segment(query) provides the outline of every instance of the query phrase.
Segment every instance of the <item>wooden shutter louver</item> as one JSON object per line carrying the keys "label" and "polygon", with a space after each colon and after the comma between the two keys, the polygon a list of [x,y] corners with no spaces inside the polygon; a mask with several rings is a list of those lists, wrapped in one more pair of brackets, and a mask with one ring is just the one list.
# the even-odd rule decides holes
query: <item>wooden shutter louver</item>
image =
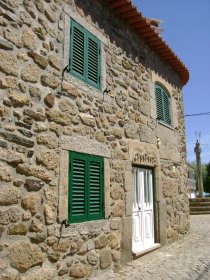
{"label": "wooden shutter louver", "polygon": [[100,219],[104,217],[103,201],[104,197],[103,192],[103,160],[101,157],[84,154],[72,152],[70,154],[69,196],[69,223]]}
{"label": "wooden shutter louver", "polygon": [[158,119],[169,125],[171,125],[171,120],[170,103],[170,99],[168,95],[165,91],[164,89],[157,85],[156,85],[155,89],[156,97],[157,116]]}
{"label": "wooden shutter louver", "polygon": [[157,112],[157,116],[159,120],[163,120],[164,116],[163,115],[163,111],[162,98],[161,89],[158,87],[156,87],[156,102]]}
{"label": "wooden shutter louver", "polygon": [[100,74],[99,76],[100,70],[100,52],[99,43],[96,39],[89,35],[88,38],[88,51],[87,58],[88,56],[87,71],[87,80],[92,84],[96,86],[99,84],[100,80]]}
{"label": "wooden shutter louver", "polygon": [[72,29],[71,44],[71,48],[70,57],[71,55],[70,62],[70,68],[72,73],[80,78],[84,78],[85,69],[85,34],[81,27],[79,27],[76,23],[72,22]]}
{"label": "wooden shutter louver", "polygon": [[170,113],[170,106],[169,99],[168,95],[164,92],[163,91],[163,95],[164,111],[164,119],[166,123],[170,125],[171,124]]}
{"label": "wooden shutter louver", "polygon": [[100,51],[101,53],[100,46],[101,44],[99,40],[81,26],[72,20],[71,23],[71,31],[70,54],[70,72],[77,77],[91,85],[99,89],[100,89],[101,56]]}
{"label": "wooden shutter louver", "polygon": [[77,217],[75,218],[83,219],[85,216],[86,209],[85,200],[85,195],[86,197],[85,190],[86,176],[85,172],[86,166],[85,160],[74,158],[72,160],[72,170],[70,178],[71,182],[70,201],[71,208],[70,210],[72,218]]}
{"label": "wooden shutter louver", "polygon": [[100,162],[90,160],[89,179],[89,184],[90,182],[89,189],[89,215],[94,217],[96,215],[102,215],[103,197],[103,183],[102,178],[103,178],[102,174],[103,166],[102,161]]}

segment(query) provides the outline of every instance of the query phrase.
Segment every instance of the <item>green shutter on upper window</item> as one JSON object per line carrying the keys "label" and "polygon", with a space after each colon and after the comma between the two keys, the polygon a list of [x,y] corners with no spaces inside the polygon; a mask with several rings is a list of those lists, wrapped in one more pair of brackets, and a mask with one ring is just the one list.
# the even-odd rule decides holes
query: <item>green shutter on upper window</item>
{"label": "green shutter on upper window", "polygon": [[80,25],[73,21],[72,20],[71,33],[70,53],[70,72],[76,76],[82,79],[84,79],[85,75],[85,31]]}
{"label": "green shutter on upper window", "polygon": [[89,212],[88,214],[90,218],[99,217],[103,218],[103,160],[100,158],[91,158],[90,156],[89,167]]}
{"label": "green shutter on upper window", "polygon": [[70,73],[91,85],[99,89],[100,89],[100,85],[101,63],[101,42],[94,36],[73,20],[71,22],[71,29],[70,52],[70,58],[69,69]]}
{"label": "green shutter on upper window", "polygon": [[163,109],[162,99],[162,95],[161,88],[160,88],[156,86],[155,93],[156,91],[156,102],[157,112],[157,116],[159,120],[164,120]]}
{"label": "green shutter on upper window", "polygon": [[156,97],[157,116],[158,119],[169,125],[171,125],[171,120],[170,103],[170,99],[168,95],[165,91],[164,89],[157,85],[156,85],[155,89]]}
{"label": "green shutter on upper window", "polygon": [[164,121],[168,124],[170,125],[171,124],[170,111],[170,103],[168,95],[163,90],[163,96],[164,112]]}
{"label": "green shutter on upper window", "polygon": [[87,81],[91,84],[96,87],[100,87],[100,41],[98,41],[95,37],[90,34],[88,34],[87,37],[87,67],[86,71],[87,77]]}

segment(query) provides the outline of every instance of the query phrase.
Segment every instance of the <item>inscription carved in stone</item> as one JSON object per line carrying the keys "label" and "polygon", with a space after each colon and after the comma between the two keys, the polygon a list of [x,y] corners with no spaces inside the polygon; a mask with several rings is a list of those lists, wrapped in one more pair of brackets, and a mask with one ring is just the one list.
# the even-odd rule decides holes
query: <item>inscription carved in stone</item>
{"label": "inscription carved in stone", "polygon": [[157,162],[155,157],[152,155],[150,155],[146,153],[143,153],[135,152],[132,161],[135,164],[140,164],[152,166],[156,166]]}

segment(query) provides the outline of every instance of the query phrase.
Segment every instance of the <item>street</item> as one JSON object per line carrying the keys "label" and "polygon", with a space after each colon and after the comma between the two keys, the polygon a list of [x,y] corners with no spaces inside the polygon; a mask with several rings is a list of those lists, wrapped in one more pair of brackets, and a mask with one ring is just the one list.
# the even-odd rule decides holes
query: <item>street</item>
{"label": "street", "polygon": [[[106,280],[110,279],[117,280],[165,280],[169,279],[178,280],[210,280],[210,215],[195,215],[191,217],[191,227],[189,232],[183,239],[163,247],[140,258],[131,262],[117,272],[109,271],[104,273],[100,280]],[[94,280],[99,279],[98,277],[90,279]]]}

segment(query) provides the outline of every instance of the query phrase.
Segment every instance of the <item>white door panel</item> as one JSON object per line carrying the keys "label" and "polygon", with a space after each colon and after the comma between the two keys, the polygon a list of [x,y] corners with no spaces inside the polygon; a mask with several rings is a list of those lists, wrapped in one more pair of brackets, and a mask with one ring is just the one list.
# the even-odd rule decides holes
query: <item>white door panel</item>
{"label": "white door panel", "polygon": [[141,227],[139,226],[141,223],[141,216],[137,214],[135,216],[134,214],[133,221],[134,225],[133,223],[134,228],[133,233],[133,237],[136,242],[138,242],[142,241],[141,237],[142,237],[141,231]]}
{"label": "white door panel", "polygon": [[151,247],[154,243],[154,224],[153,201],[153,183],[152,170],[148,169],[134,167],[133,170],[133,243],[133,250],[138,252],[147,248]]}
{"label": "white door panel", "polygon": [[152,217],[151,213],[145,213],[145,237],[150,238],[152,237]]}

